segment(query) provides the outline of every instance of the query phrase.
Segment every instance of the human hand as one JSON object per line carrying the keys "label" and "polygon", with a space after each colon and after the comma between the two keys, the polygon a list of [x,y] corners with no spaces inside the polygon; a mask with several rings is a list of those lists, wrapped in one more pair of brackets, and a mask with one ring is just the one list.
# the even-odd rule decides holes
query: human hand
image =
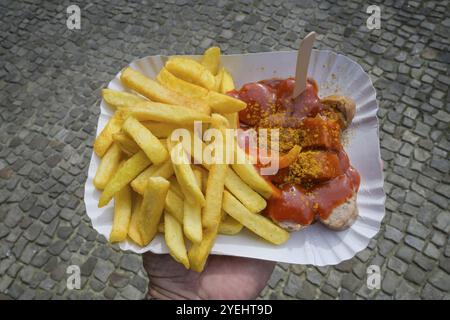
{"label": "human hand", "polygon": [[186,270],[182,265],[178,263],[168,254],[156,254],[148,252],[143,255],[143,263],[149,277],[149,285],[148,294],[150,298],[165,299],[255,299],[265,286],[275,266],[275,262],[239,257],[212,255],[209,257],[206,265],[202,273],[198,273],[191,270]]}

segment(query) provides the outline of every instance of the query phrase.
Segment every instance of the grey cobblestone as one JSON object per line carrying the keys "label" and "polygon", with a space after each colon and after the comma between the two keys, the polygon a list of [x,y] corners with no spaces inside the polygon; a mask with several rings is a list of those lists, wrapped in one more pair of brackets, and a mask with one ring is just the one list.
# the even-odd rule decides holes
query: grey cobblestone
{"label": "grey cobblestone", "polygon": [[[220,45],[224,53],[233,53],[297,49],[299,39],[312,29],[318,32],[315,48],[335,50],[357,61],[371,74],[380,104],[379,114],[381,149],[386,179],[385,188],[387,193],[386,214],[381,230],[366,250],[349,260],[327,268],[278,264],[261,298],[350,299],[402,299],[411,298],[436,299],[449,298],[450,217],[449,208],[450,187],[449,166],[450,139],[448,133],[450,118],[448,87],[449,44],[447,30],[450,26],[450,20],[447,16],[449,1],[392,1],[383,3],[381,30],[366,30],[365,2],[356,0],[330,1],[290,1],[260,4],[256,1],[220,1],[217,6],[203,0],[189,6],[186,2],[111,3],[106,9],[101,1],[93,0],[87,9],[82,8],[82,30],[68,31],[65,26],[65,9],[70,3],[2,1],[0,9],[2,31],[0,73],[0,240],[0,293],[16,299],[97,299],[142,299],[145,295],[147,281],[139,255],[118,251],[93,231],[83,205],[83,186],[86,178],[98,116],[99,91],[117,72],[119,66],[144,55],[198,53],[212,45]],[[73,262],[82,268],[82,291],[75,293],[65,289],[66,266]],[[374,292],[367,290],[365,269],[372,263],[382,267],[382,290]],[[33,12],[32,20],[27,12]]]}

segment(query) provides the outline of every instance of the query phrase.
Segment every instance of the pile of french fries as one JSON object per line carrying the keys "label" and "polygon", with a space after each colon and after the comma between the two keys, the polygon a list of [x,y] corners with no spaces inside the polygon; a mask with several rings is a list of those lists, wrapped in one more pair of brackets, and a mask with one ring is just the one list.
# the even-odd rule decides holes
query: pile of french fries
{"label": "pile of french fries", "polygon": [[[290,234],[259,213],[266,208],[266,201],[272,194],[271,186],[261,177],[251,162],[227,164],[221,163],[205,164],[193,164],[192,157],[185,149],[182,142],[170,140],[171,134],[177,127],[192,130],[194,121],[201,121],[208,126],[223,131],[227,128],[236,128],[238,124],[238,112],[246,107],[245,103],[224,94],[234,88],[234,80],[228,71],[220,65],[220,48],[212,47],[205,51],[200,62],[188,58],[175,56],[169,59],[154,80],[129,67],[122,70],[120,78],[122,83],[130,92],[125,92],[103,89],[102,94],[104,100],[115,112],[94,142],[94,153],[102,159],[94,179],[95,188],[102,190],[98,206],[105,207],[114,197],[114,218],[109,240],[114,243],[124,241],[128,238],[139,246],[147,246],[158,232],[163,233],[168,248],[172,257],[187,268],[198,272],[202,271],[218,234],[235,235],[245,227],[274,245],[286,242]],[[246,157],[244,151],[235,143],[235,155]],[[191,130],[192,139],[200,139],[203,146],[207,144]]]}

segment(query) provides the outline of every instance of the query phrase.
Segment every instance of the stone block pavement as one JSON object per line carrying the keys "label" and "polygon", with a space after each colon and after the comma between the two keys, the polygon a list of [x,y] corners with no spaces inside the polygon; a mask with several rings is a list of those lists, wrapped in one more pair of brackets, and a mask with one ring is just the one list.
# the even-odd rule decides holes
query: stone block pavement
{"label": "stone block pavement", "polygon": [[[381,146],[385,172],[386,214],[381,230],[365,250],[352,259],[336,266],[320,267],[278,264],[260,298],[281,299],[313,298],[320,299],[450,299],[449,137],[450,109],[449,1],[370,1],[381,6],[381,30],[367,30],[365,1],[330,0],[317,2],[308,0],[286,2],[277,0],[191,1],[186,0],[127,2],[121,1],[25,1],[1,0],[0,5],[0,207],[0,298],[29,299],[140,299],[145,296],[148,281],[139,255],[120,251],[93,230],[85,212],[83,192],[99,111],[100,91],[121,68],[133,59],[147,55],[197,53],[212,45],[219,45],[226,54],[297,49],[299,39],[314,29],[319,34],[316,48],[331,49],[355,59],[371,75],[378,93]],[[66,285],[66,266],[80,264],[82,275],[81,290],[67,290]],[[77,3],[81,9],[81,30],[67,30],[66,25],[66,7]],[[381,266],[381,290],[369,290],[366,285],[366,269],[373,264]]]}

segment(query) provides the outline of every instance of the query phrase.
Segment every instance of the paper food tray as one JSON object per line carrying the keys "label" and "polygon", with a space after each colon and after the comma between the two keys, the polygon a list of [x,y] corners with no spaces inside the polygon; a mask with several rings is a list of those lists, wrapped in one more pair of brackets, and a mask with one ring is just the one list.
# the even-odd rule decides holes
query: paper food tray
{"label": "paper food tray", "polygon": [[[297,264],[309,264],[318,266],[333,265],[351,258],[366,247],[371,239],[379,230],[385,211],[385,194],[383,188],[383,176],[380,153],[377,114],[378,107],[375,90],[369,77],[357,63],[342,55],[323,50],[313,50],[307,75],[318,82],[320,98],[330,94],[342,94],[350,97],[356,102],[356,114],[352,124],[348,129],[345,146],[352,165],[358,170],[361,176],[361,183],[357,198],[359,218],[348,230],[338,232],[330,230],[318,223],[298,232],[293,232],[287,242],[280,246],[273,245],[244,229],[240,234],[232,236],[219,235],[212,250],[212,254],[239,256]],[[221,56],[222,65],[228,69],[233,76],[237,89],[246,83],[276,77],[288,77],[294,75],[297,51],[226,55]],[[92,184],[100,160],[93,152],[85,186],[85,195],[84,199],[87,213],[91,220],[94,228],[108,239],[113,222],[113,200],[104,208],[97,208],[100,193]],[[167,56],[148,56],[128,64],[133,68],[154,79],[167,60]],[[141,248],[130,241],[120,242],[120,248],[138,253],[149,251],[156,253],[168,253],[163,236],[159,233],[148,246]],[[113,113],[102,99],[101,112],[98,122],[97,136]],[[120,73],[109,83],[108,88],[125,91],[119,80]],[[200,56],[191,56],[198,60]]]}

